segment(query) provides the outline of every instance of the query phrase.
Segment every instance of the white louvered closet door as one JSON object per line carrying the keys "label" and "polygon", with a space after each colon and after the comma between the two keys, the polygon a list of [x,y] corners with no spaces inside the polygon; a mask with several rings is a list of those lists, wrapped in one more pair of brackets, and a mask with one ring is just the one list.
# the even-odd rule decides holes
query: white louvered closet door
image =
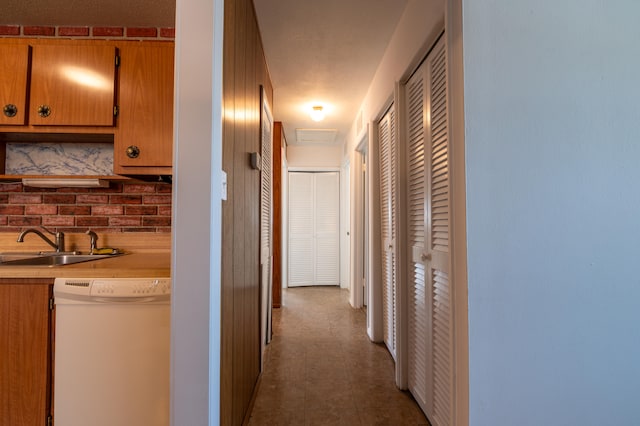
{"label": "white louvered closet door", "polygon": [[318,173],[302,172],[289,172],[289,256],[288,287],[320,285],[339,285],[339,174],[335,172],[322,172]]}
{"label": "white louvered closet door", "polygon": [[395,109],[393,104],[378,124],[378,132],[380,155],[380,183],[381,217],[382,261],[382,303],[383,325],[383,340],[395,360],[396,357],[396,286],[397,268],[396,245],[397,223],[397,198],[398,194],[397,181],[398,170],[397,159],[397,147],[395,121]]}
{"label": "white louvered closet door", "polygon": [[315,173],[315,245],[316,249],[315,262],[315,285],[339,285],[339,255],[340,251],[339,242],[340,213],[339,206],[339,175],[336,171],[328,173]]}
{"label": "white louvered closet door", "polygon": [[450,206],[449,156],[446,65],[446,47],[442,36],[422,65],[406,85],[408,144],[408,224],[410,251],[411,255],[408,321],[408,376],[409,389],[428,416],[433,426],[450,426],[453,420],[453,388],[452,295],[449,277],[449,228]]}
{"label": "white louvered closet door", "polygon": [[261,337],[263,343],[268,343],[271,339],[272,259],[272,156],[271,152],[273,123],[271,114],[266,103],[267,102],[263,102],[261,121],[261,149],[262,153],[261,160],[261,223],[260,246],[261,280]]}
{"label": "white louvered closet door", "polygon": [[426,106],[425,73],[426,67],[424,63],[410,79],[405,86],[407,141],[407,219],[410,265],[408,276],[408,330],[407,334],[408,364],[408,388],[425,413],[429,411],[428,401],[432,393],[428,391],[427,372],[429,361],[429,323],[425,274],[425,191],[426,185],[425,148]]}

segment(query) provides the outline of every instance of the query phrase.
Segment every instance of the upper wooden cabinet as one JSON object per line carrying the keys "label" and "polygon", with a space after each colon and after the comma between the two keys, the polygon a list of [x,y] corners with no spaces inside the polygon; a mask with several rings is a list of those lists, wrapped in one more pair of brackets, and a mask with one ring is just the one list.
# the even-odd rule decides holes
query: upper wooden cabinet
{"label": "upper wooden cabinet", "polygon": [[121,174],[171,174],[173,146],[173,90],[174,68],[174,44],[165,42],[129,42],[120,45],[121,64],[120,69],[119,97],[120,109],[114,143],[114,164],[115,172]]}
{"label": "upper wooden cabinet", "polygon": [[24,125],[26,122],[26,115],[27,85],[29,69],[30,47],[27,45],[8,44],[4,45],[0,45],[0,71],[0,106],[2,110],[0,117],[0,125]]}
{"label": "upper wooden cabinet", "polygon": [[116,88],[116,67],[117,49],[114,44],[101,41],[50,40],[31,42],[19,39],[9,43],[0,45],[0,54],[2,58],[0,65],[0,104],[2,108],[1,125],[18,126],[79,126],[83,127],[104,126],[113,126]]}
{"label": "upper wooden cabinet", "polygon": [[173,139],[174,42],[168,41],[25,39],[0,39],[0,106],[3,110],[0,120],[0,180],[4,175],[5,143],[25,141],[47,142],[65,142],[86,141],[87,136],[113,136],[113,174],[129,176],[148,175],[170,175],[172,171]]}
{"label": "upper wooden cabinet", "polygon": [[83,44],[75,43],[71,44],[63,43],[52,45],[33,45],[31,73],[29,123],[34,125],[71,126],[114,126],[116,66],[116,46],[93,43]]}

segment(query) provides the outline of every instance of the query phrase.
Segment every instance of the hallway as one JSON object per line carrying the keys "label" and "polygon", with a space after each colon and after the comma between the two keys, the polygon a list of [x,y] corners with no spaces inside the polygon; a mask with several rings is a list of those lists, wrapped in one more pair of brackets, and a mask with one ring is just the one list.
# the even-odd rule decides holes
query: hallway
{"label": "hallway", "polygon": [[371,343],[366,334],[366,319],[364,311],[352,309],[348,302],[348,291],[333,287],[308,287],[283,290],[283,307],[273,310],[273,341],[267,347],[265,355],[265,368],[248,426],[267,425],[394,425],[430,425],[409,392],[400,392],[394,384],[394,362],[384,346]]}

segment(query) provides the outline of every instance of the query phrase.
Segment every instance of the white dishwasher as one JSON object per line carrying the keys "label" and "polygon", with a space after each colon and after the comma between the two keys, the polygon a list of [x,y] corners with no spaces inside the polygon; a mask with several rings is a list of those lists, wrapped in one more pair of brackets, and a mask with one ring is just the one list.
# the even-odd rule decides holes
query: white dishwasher
{"label": "white dishwasher", "polygon": [[99,279],[65,278],[55,280],[54,289],[55,317],[54,370],[54,422],[56,426],[169,426],[170,308],[171,278],[117,278]]}

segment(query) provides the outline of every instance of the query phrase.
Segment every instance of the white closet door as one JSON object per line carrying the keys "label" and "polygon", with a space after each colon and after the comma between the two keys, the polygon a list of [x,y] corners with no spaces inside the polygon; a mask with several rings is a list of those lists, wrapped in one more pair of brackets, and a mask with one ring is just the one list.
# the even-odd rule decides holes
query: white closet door
{"label": "white closet door", "polygon": [[425,412],[434,426],[450,426],[452,419],[452,394],[453,390],[452,357],[452,296],[449,279],[449,223],[450,201],[448,120],[447,109],[446,54],[443,36],[428,56],[423,64],[406,84],[408,155],[408,234],[411,257],[409,278],[408,335],[408,381],[409,389]]}
{"label": "white closet door", "polygon": [[318,173],[302,172],[289,172],[289,260],[288,287],[320,285],[339,285],[339,174],[335,172],[322,172]]}
{"label": "white closet door", "polygon": [[447,59],[443,36],[429,56],[428,65],[428,95],[430,115],[427,140],[429,140],[427,178],[427,204],[426,225],[428,246],[426,254],[427,262],[427,281],[431,296],[432,340],[432,369],[433,410],[430,418],[433,426],[446,426],[452,424],[453,414],[453,362],[452,315],[453,297],[449,275],[450,255],[449,251],[450,201],[448,112],[447,101]]}
{"label": "white closet door", "polygon": [[261,337],[263,344],[271,341],[272,270],[272,158],[271,149],[272,143],[273,123],[271,114],[265,99],[263,99],[263,105],[261,117],[261,149],[262,153],[261,160],[261,223],[260,246],[261,281]]}
{"label": "white closet door", "polygon": [[339,273],[340,269],[339,260],[340,249],[339,244],[339,172],[315,173],[315,232],[316,256],[315,285],[339,285]]}
{"label": "white closet door", "polygon": [[315,272],[315,257],[313,240],[314,234],[314,195],[313,191],[314,181],[313,174],[307,173],[289,172],[289,240],[288,283],[289,287],[313,285]]}
{"label": "white closet door", "polygon": [[425,196],[426,181],[425,160],[426,97],[425,82],[425,72],[427,67],[424,63],[405,85],[407,141],[407,182],[408,186],[407,197],[407,225],[410,260],[408,299],[408,330],[407,337],[408,359],[408,388],[425,413],[429,410],[428,403],[430,396],[427,381],[427,370],[429,361],[429,345],[428,341],[430,320],[428,315],[427,296],[425,277]]}
{"label": "white closet door", "polygon": [[396,243],[397,223],[396,219],[398,190],[397,185],[397,150],[395,120],[395,109],[393,104],[378,124],[378,132],[380,155],[380,183],[381,217],[382,261],[382,290],[383,340],[395,360],[396,357],[396,276],[397,260]]}

